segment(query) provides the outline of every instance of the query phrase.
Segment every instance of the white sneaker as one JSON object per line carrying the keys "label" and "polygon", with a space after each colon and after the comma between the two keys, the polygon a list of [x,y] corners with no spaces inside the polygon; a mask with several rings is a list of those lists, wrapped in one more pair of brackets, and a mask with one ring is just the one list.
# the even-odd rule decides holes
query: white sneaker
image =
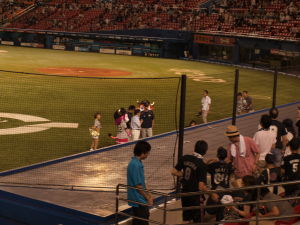
{"label": "white sneaker", "polygon": [[95,150],[91,148],[89,151],[93,151]]}

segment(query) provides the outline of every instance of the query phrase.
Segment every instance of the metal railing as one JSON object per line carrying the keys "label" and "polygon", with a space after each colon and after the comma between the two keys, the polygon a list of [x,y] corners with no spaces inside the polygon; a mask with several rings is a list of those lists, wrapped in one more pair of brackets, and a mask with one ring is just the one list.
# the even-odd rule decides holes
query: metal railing
{"label": "metal railing", "polygon": [[[167,220],[167,216],[168,212],[174,212],[201,209],[216,208],[232,206],[251,205],[255,205],[255,218],[244,218],[232,220],[226,220],[209,222],[197,223],[189,223],[189,225],[195,225],[199,224],[204,225],[213,225],[221,223],[235,223],[250,222],[255,221],[256,225],[260,225],[259,221],[276,220],[283,220],[296,218],[300,218],[300,214],[296,213],[288,215],[281,216],[263,217],[259,217],[259,210],[260,206],[267,203],[276,202],[298,200],[300,201],[300,196],[291,197],[287,197],[279,199],[273,200],[261,200],[261,188],[266,188],[278,186],[296,185],[300,185],[300,180],[298,181],[283,182],[277,183],[264,185],[260,185],[238,188],[232,188],[220,190],[212,190],[204,192],[176,193],[172,193],[168,194],[151,190],[147,190],[134,187],[122,184],[118,184],[116,188],[116,201],[115,224],[117,225],[119,224],[120,216],[124,216],[130,218],[146,221],[150,223],[161,225],[168,225]],[[138,217],[136,217],[128,213],[119,210],[120,201],[133,203],[139,205],[146,206],[150,206],[139,202],[132,201],[120,196],[120,189],[126,190],[130,189],[141,190],[147,193],[150,193],[154,195],[158,195],[161,200],[162,198],[160,205],[153,204],[152,208],[163,211],[163,215],[162,222],[152,220]],[[257,196],[256,200],[252,201],[242,202],[237,202],[226,204],[205,205],[197,206],[184,207],[168,209],[168,202],[173,199],[180,199],[181,197],[185,197],[205,195],[209,195],[213,193],[219,193],[226,192],[227,194],[231,192],[246,191],[249,190],[257,190]]]}

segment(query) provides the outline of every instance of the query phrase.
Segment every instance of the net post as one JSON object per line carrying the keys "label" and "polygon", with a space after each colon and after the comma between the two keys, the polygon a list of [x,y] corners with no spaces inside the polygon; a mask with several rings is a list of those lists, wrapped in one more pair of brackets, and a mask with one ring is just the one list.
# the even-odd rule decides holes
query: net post
{"label": "net post", "polygon": [[277,82],[278,76],[278,70],[276,66],[274,72],[273,88],[272,104],[272,108],[275,108],[276,106],[277,88],[277,86],[278,80]]}
{"label": "net post", "polygon": [[[185,112],[186,94],[186,83],[187,77],[186,75],[182,75],[181,78],[181,89],[180,108],[179,130],[178,147],[178,153],[177,160],[179,160],[183,155],[184,134],[185,116]],[[180,186],[179,179],[177,179],[177,184],[176,191],[179,192],[180,190]]]}
{"label": "net post", "polygon": [[237,105],[237,96],[238,92],[239,76],[239,69],[236,69],[235,72],[234,90],[233,98],[233,102],[232,119],[232,125],[236,125],[236,121]]}
{"label": "net post", "polygon": [[116,188],[116,200],[115,198],[116,202],[115,217],[115,225],[118,225],[119,223],[119,216],[118,218],[119,214],[119,196],[120,192],[119,194],[120,185],[118,184]]}

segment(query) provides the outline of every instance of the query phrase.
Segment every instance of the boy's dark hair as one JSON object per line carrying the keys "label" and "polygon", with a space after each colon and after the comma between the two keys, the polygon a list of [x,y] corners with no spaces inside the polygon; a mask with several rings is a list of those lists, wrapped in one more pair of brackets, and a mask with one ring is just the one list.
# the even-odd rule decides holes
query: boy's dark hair
{"label": "boy's dark hair", "polygon": [[205,93],[208,94],[208,90],[204,90]]}
{"label": "boy's dark hair", "polygon": [[240,92],[236,95],[238,96],[242,96],[242,93]]}
{"label": "boy's dark hair", "polygon": [[294,128],[293,121],[291,119],[287,118],[288,119],[284,119],[282,122],[282,123],[285,127],[287,131],[293,134],[293,136],[296,136],[296,132]]}
{"label": "boy's dark hair", "polygon": [[219,147],[217,151],[217,156],[219,160],[225,160],[227,157],[227,150],[224,148],[223,147]]}
{"label": "boy's dark hair", "polygon": [[261,116],[260,123],[262,127],[262,128],[267,129],[269,129],[271,125],[272,121],[269,115],[265,114]]}
{"label": "boy's dark hair", "polygon": [[100,112],[96,112],[94,115],[95,120],[99,114],[100,115],[102,114]]}
{"label": "boy's dark hair", "polygon": [[136,115],[141,112],[140,111],[139,109],[135,109],[134,111],[134,115]]}
{"label": "boy's dark hair", "polygon": [[190,127],[192,124],[196,124],[196,121],[195,120],[191,120],[189,124]]}
{"label": "boy's dark hair", "polygon": [[137,156],[142,156],[140,155],[145,154],[149,152],[150,152],[151,148],[151,146],[148,142],[144,141],[138,141],[135,146],[134,149],[134,155]]}
{"label": "boy's dark hair", "polygon": [[293,139],[289,141],[288,146],[289,146],[291,151],[297,151],[300,147],[300,138],[298,137],[294,137]]}
{"label": "boy's dark hair", "polygon": [[258,184],[256,183],[258,183],[256,178],[253,176],[247,175],[243,177],[242,180],[244,184],[247,188],[247,186],[253,186]]}
{"label": "boy's dark hair", "polygon": [[136,108],[134,105],[130,105],[128,108],[128,110],[130,110],[134,111]]}
{"label": "boy's dark hair", "polygon": [[273,164],[275,160],[275,156],[274,155],[269,153],[270,154],[268,154],[265,156],[265,160],[267,164]]}
{"label": "boy's dark hair", "polygon": [[272,108],[269,110],[269,114],[272,119],[276,119],[278,117],[279,113],[278,109],[276,108]]}
{"label": "boy's dark hair", "polygon": [[197,153],[203,155],[201,156],[205,155],[208,149],[208,145],[206,141],[202,140],[200,140],[196,142],[194,151]]}

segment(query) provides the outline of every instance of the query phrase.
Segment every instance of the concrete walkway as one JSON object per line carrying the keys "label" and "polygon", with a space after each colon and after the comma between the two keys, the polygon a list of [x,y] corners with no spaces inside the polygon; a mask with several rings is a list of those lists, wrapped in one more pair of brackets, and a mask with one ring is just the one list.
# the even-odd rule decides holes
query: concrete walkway
{"label": "concrete walkway", "polygon": [[[115,209],[114,188],[119,183],[126,184],[126,167],[132,155],[133,144],[131,144],[102,152],[96,152],[87,156],[80,157],[46,166],[17,173],[9,176],[0,177],[0,189],[6,191],[42,201],[77,210],[104,217],[113,214]],[[160,190],[166,192],[170,192],[174,186],[174,181],[170,173],[173,166],[173,157],[175,145],[177,138],[176,134],[166,136],[149,140],[152,146],[152,150],[150,156],[144,163],[147,182],[151,189]],[[224,134],[225,128],[232,122],[228,119],[210,124],[213,128],[205,126],[200,126],[187,129],[185,135],[184,154],[192,153],[195,142],[200,139],[206,140],[209,145],[209,150],[206,158],[215,157],[216,149],[220,146],[226,146],[228,141]],[[253,136],[257,128],[259,119],[261,115],[266,113],[266,111],[241,116],[237,121],[237,125],[244,136]],[[296,119],[296,109],[300,102],[297,104],[293,104],[280,108],[280,120],[287,118]],[[127,208],[127,203],[121,203],[121,209]],[[73,185],[86,187],[73,187],[73,191],[68,187]],[[3,182],[7,182],[11,184],[4,185]],[[93,187],[102,187],[100,188],[91,188]]]}

